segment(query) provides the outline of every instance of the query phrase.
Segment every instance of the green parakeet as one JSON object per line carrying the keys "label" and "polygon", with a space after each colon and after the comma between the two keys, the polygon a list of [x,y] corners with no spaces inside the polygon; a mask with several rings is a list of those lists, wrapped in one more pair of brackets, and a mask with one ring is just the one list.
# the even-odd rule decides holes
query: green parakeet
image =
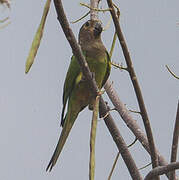
{"label": "green parakeet", "polygon": [[[72,127],[80,111],[82,111],[85,107],[89,105],[89,109],[92,109],[95,98],[92,94],[90,89],[89,84],[83,75],[77,60],[75,56],[72,56],[71,61],[66,77],[63,90],[63,106],[61,120],[61,124],[63,128],[57,145],[53,155],[46,169],[50,171],[56,163]],[[83,24],[80,30],[79,35],[79,43],[81,47],[83,53],[89,66],[90,70],[94,76],[99,89],[101,89],[107,80],[110,73],[111,66],[110,62],[110,58],[107,51],[102,42],[101,39],[102,26],[100,21],[95,21],[89,20],[84,24]],[[65,116],[64,115],[65,109],[67,104],[67,100],[68,102],[67,112]]]}

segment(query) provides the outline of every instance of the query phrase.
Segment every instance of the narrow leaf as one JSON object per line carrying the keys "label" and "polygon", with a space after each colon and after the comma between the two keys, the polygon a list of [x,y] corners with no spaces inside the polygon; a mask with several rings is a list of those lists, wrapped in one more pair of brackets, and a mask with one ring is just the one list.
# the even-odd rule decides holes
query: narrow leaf
{"label": "narrow leaf", "polygon": [[97,96],[94,104],[93,111],[93,115],[91,127],[90,140],[90,155],[89,170],[89,180],[94,180],[95,172],[95,146],[96,134],[97,124],[97,120],[99,109],[99,97],[101,96]]}
{"label": "narrow leaf", "polygon": [[47,15],[50,7],[50,4],[51,0],[47,0],[44,8],[43,14],[41,20],[41,21],[38,28],[32,43],[31,48],[29,52],[29,54],[27,58],[26,63],[25,73],[28,73],[33,63],[39,47],[41,41],[41,37],[42,39],[45,24]]}

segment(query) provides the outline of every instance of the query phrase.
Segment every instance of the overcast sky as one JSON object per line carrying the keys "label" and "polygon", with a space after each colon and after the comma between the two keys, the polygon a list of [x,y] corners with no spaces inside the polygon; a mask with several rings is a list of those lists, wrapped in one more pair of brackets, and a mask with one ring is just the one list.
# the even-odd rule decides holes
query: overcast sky
{"label": "overcast sky", "polygon": [[[89,139],[92,113],[87,109],[80,113],[61,155],[56,165],[50,174],[44,171],[54,151],[61,130],[60,125],[60,117],[62,106],[62,95],[63,85],[72,52],[57,20],[53,2],[50,9],[42,41],[34,63],[29,73],[25,76],[25,63],[32,40],[38,26],[45,2],[36,0],[26,1],[21,0],[17,1],[13,0],[12,3],[11,11],[4,7],[0,6],[0,20],[9,15],[11,24],[0,30],[0,115],[1,122],[0,129],[0,180],[7,180],[15,179],[22,180],[68,180],[72,179],[77,180],[88,180],[89,149]],[[120,21],[123,32],[125,36],[134,66],[142,91],[149,116],[157,148],[167,161],[170,160],[170,155],[172,139],[172,135],[176,114],[177,102],[179,98],[179,81],[173,78],[167,71],[165,67],[166,63],[179,76],[179,24],[179,1],[177,0],[156,0],[146,1],[140,0],[136,1],[126,0],[121,0],[120,3],[116,0],[116,4],[120,6],[121,14]],[[109,174],[112,164],[117,153],[117,148],[110,135],[103,121],[99,119],[97,131],[96,152],[96,180],[106,180]],[[121,99],[130,109],[138,110],[138,106],[128,73],[112,68],[110,79],[114,82],[114,87],[118,92]],[[64,1],[64,5],[69,21],[75,20],[82,16],[88,10],[78,4],[80,1]],[[138,141],[137,143],[129,149],[139,168],[150,162],[150,158]],[[130,144],[135,138],[116,112],[111,112],[127,144]],[[121,157],[120,157],[113,175],[112,180],[130,180],[131,178],[125,165]],[[125,61],[118,40],[116,46],[112,60],[118,63],[125,65]],[[114,31],[112,23],[110,28],[103,33],[103,41],[107,49],[110,49],[111,42]],[[89,17],[84,20],[76,24],[70,24],[77,38],[79,28]],[[111,17],[108,12],[99,16],[105,26]],[[142,128],[143,130],[143,124],[139,115],[132,114]],[[152,168],[149,167],[141,171],[143,177]],[[104,0],[101,7],[103,8],[107,7]],[[162,180],[167,179],[163,175]],[[109,99],[104,95],[105,100]]]}

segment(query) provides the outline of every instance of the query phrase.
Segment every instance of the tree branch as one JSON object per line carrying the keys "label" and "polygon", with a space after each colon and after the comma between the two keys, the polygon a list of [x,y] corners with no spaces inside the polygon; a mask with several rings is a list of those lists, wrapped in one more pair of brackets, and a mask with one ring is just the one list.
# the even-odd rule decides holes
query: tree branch
{"label": "tree branch", "polygon": [[98,18],[98,13],[95,9],[99,8],[98,7],[99,1],[101,0],[90,0],[90,7],[91,5],[90,14],[90,19],[93,20],[97,20]]}
{"label": "tree branch", "polygon": [[[121,155],[129,171],[132,178],[135,179],[139,180],[142,179],[142,178],[136,165],[135,162],[132,157],[125,142],[118,129],[112,117],[108,111],[109,111],[109,109],[102,98],[100,100],[99,112],[100,110],[100,116],[104,117],[104,120],[107,127],[110,132],[112,137],[118,148],[119,152]],[[108,113],[106,116],[106,112]]]}
{"label": "tree branch", "polygon": [[[178,101],[178,105],[176,118],[174,130],[173,137],[172,147],[171,156],[171,163],[174,162],[176,162],[177,154],[178,145],[179,133],[179,103]],[[175,171],[173,171],[169,174],[171,175],[170,179],[173,180],[175,180]]]}
{"label": "tree branch", "polygon": [[168,66],[167,64],[166,67],[170,74],[177,79],[179,79],[179,75],[178,77],[175,73],[172,72]]}
{"label": "tree branch", "polygon": [[[124,121],[128,127],[133,133],[139,141],[141,144],[146,150],[150,155],[150,150],[148,141],[146,136],[142,130],[137,123],[136,120],[133,119],[130,113],[126,107],[121,101],[117,93],[114,89],[111,82],[108,80],[105,85],[104,87],[115,108],[117,110],[121,117]],[[161,154],[157,151],[158,158],[159,160],[159,164],[162,166],[166,166],[168,164],[167,162]],[[166,175],[169,177],[169,174]]]}
{"label": "tree branch", "polygon": [[179,162],[175,162],[170,164],[169,164],[165,166],[163,166],[157,167],[150,171],[147,175],[144,180],[151,180],[155,178],[156,176],[165,174],[170,172],[171,171],[178,169],[179,169]]}
{"label": "tree branch", "polygon": [[120,26],[115,10],[113,6],[112,0],[107,0],[108,5],[111,10],[110,11],[115,27],[117,35],[121,45],[126,62],[130,77],[132,81],[137,98],[141,113],[145,128],[148,140],[151,153],[152,164],[153,168],[158,166],[158,162],[157,155],[156,151],[153,137],[149,119],[147,113],[144,102],[141,90],[135,73],[128,49],[124,38],[121,30]]}

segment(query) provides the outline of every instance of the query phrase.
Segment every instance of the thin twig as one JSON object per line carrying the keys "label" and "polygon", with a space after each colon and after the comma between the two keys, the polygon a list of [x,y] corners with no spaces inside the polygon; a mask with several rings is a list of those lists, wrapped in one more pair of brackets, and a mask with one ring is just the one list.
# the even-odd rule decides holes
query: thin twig
{"label": "thin twig", "polygon": [[110,59],[111,58],[113,53],[116,41],[117,37],[117,33],[115,31],[113,38],[111,47],[109,55],[110,55]]}
{"label": "thin twig", "polygon": [[112,175],[116,166],[116,164],[119,158],[120,153],[118,152],[114,161],[112,168],[108,177],[108,180],[111,180]]}
{"label": "thin twig", "polygon": [[179,79],[179,76],[175,75],[170,69],[167,64],[166,67],[168,71],[169,71],[171,75],[177,79]]}
{"label": "thin twig", "polygon": [[[114,170],[117,162],[119,158],[120,152],[118,152],[114,161],[112,168],[108,177],[108,180],[110,180],[112,176]],[[135,138],[135,139],[132,143],[127,146],[128,148],[135,144],[137,140],[137,138]],[[140,170],[140,169],[139,168],[139,170]]]}
{"label": "thin twig", "polygon": [[[148,141],[146,136],[143,131],[137,123],[136,120],[133,119],[129,111],[124,104],[120,99],[117,93],[113,87],[111,82],[108,80],[105,85],[104,87],[107,93],[107,94],[112,102],[114,106],[120,115],[121,117],[124,121],[128,127],[133,133],[139,141],[141,144],[146,150],[150,155],[150,150]],[[167,162],[157,150],[158,160],[159,158],[159,164],[162,166],[164,166],[168,164]],[[169,174],[166,175],[169,177]]]}
{"label": "thin twig", "polygon": [[72,23],[76,23],[80,21],[90,14],[90,11],[87,12],[87,13],[78,19],[74,21],[70,22]]}
{"label": "thin twig", "polygon": [[84,3],[80,3],[80,5],[88,8],[91,10],[98,11],[99,12],[103,12],[110,11],[109,7],[108,9],[101,9],[95,8],[91,6],[89,6],[89,5]]}
{"label": "thin twig", "polygon": [[126,62],[129,72],[135,91],[140,109],[146,132],[149,143],[149,145],[151,153],[152,164],[153,168],[158,166],[158,158],[156,152],[154,141],[151,128],[150,123],[145,106],[141,90],[135,73],[132,62],[127,45],[124,38],[115,10],[113,6],[112,0],[107,0],[109,8],[111,8],[110,12],[112,16],[113,20],[116,30],[117,35],[121,45]]}
{"label": "thin twig", "polygon": [[136,143],[138,139],[136,137],[135,139],[132,143],[128,145],[128,148],[132,146]]}
{"label": "thin twig", "polygon": [[144,180],[152,180],[158,176],[158,175],[162,175],[170,172],[171,171],[178,169],[179,169],[179,162],[175,162],[170,164],[169,164],[165,166],[163,166],[157,167],[150,171],[147,175]]}
{"label": "thin twig", "polygon": [[118,64],[113,61],[112,60],[111,65],[112,65],[116,68],[121,69],[119,70],[124,70],[128,71],[128,68],[121,66],[123,65]]}
{"label": "thin twig", "polygon": [[138,169],[141,170],[142,170],[151,165],[153,164],[151,162],[146,165]]}
{"label": "thin twig", "polygon": [[[173,163],[171,162],[176,162],[177,154],[178,145],[179,133],[179,103],[178,101],[178,106],[177,111],[175,124],[173,136],[172,148],[171,155],[171,161],[169,162]],[[170,180],[175,180],[175,171],[172,171],[171,174]]]}
{"label": "thin twig", "polygon": [[133,113],[140,114],[141,116],[141,112],[139,111],[129,109],[129,111]]}

